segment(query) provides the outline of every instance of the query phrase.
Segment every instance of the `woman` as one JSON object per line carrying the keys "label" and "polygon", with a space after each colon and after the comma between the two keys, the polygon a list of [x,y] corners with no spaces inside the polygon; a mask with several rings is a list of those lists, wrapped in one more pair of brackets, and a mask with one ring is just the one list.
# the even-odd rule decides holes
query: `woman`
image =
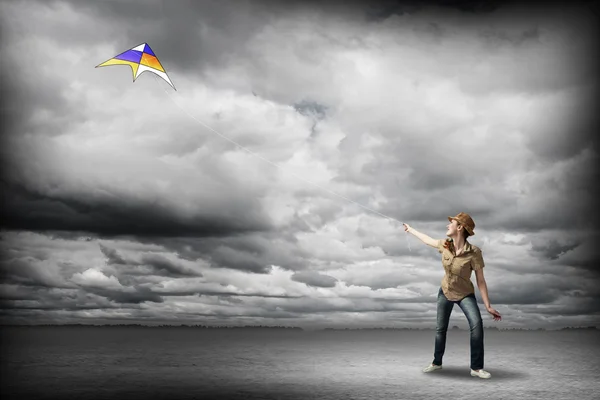
{"label": "woman", "polygon": [[475,222],[467,213],[461,213],[453,217],[448,217],[449,222],[446,235],[450,238],[443,240],[435,240],[404,223],[405,231],[412,234],[428,245],[437,248],[442,255],[442,262],[445,272],[438,295],[437,304],[437,324],[435,342],[434,361],[422,372],[431,372],[442,368],[442,359],[445,351],[446,337],[450,317],[454,304],[458,304],[467,318],[470,327],[471,375],[483,378],[490,378],[491,374],[483,369],[484,359],[483,327],[481,316],[474,293],[474,287],[470,280],[471,271],[475,271],[478,287],[487,310],[493,317],[495,321],[501,320],[501,315],[491,307],[488,295],[487,287],[483,272],[484,264],[481,250],[467,241],[468,237],[474,235]]}

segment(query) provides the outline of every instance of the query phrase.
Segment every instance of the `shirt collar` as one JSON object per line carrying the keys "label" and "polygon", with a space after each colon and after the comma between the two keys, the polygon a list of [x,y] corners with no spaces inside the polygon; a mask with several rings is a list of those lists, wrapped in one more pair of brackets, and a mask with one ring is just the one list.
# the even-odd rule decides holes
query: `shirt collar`
{"label": "shirt collar", "polygon": [[[470,252],[473,251],[473,247],[472,246],[468,240],[465,240],[465,243],[463,247],[463,252],[460,254],[465,254]],[[455,253],[456,251],[458,249],[455,249]]]}

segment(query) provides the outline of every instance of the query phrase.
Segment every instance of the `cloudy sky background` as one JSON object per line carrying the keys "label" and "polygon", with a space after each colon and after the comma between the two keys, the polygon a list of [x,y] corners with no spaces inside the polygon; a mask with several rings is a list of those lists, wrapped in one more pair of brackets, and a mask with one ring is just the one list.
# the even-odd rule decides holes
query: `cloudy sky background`
{"label": "cloudy sky background", "polygon": [[[2,176],[1,323],[102,323],[272,325],[311,327],[435,327],[435,299],[443,274],[438,252],[410,236],[410,250],[400,220],[435,238],[444,238],[447,215],[470,212],[478,226],[471,242],[483,249],[490,300],[504,320],[495,323],[480,302],[485,326],[539,328],[600,324],[598,209],[593,207],[598,191],[597,95],[597,10],[582,2],[576,4],[479,6],[477,2],[432,2],[426,6],[391,2],[331,2],[325,7],[310,2],[6,1],[1,3]],[[178,90],[145,72],[134,84],[129,66],[93,67],[144,41],[151,45]],[[253,156],[201,125],[197,119],[260,156]],[[466,328],[467,320],[457,306],[450,324]],[[330,190],[390,218],[386,218],[332,194]]]}

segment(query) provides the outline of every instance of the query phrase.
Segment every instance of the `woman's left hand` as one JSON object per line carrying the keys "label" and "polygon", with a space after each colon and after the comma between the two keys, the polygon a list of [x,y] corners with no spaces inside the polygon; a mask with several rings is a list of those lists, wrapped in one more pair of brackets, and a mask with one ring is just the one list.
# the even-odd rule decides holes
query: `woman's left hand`
{"label": "woman's left hand", "polygon": [[488,307],[487,309],[488,313],[490,313],[493,317],[494,320],[497,321],[501,320],[502,317],[501,317],[500,313],[493,308],[492,307]]}

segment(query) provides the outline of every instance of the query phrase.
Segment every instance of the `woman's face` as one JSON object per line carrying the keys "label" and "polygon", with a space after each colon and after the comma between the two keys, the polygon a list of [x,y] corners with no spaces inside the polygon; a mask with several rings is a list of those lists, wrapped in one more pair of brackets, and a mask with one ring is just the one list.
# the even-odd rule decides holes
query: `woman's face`
{"label": "woman's face", "polygon": [[456,220],[452,220],[447,226],[447,231],[446,235],[448,236],[452,236],[457,234],[458,230],[458,223]]}

